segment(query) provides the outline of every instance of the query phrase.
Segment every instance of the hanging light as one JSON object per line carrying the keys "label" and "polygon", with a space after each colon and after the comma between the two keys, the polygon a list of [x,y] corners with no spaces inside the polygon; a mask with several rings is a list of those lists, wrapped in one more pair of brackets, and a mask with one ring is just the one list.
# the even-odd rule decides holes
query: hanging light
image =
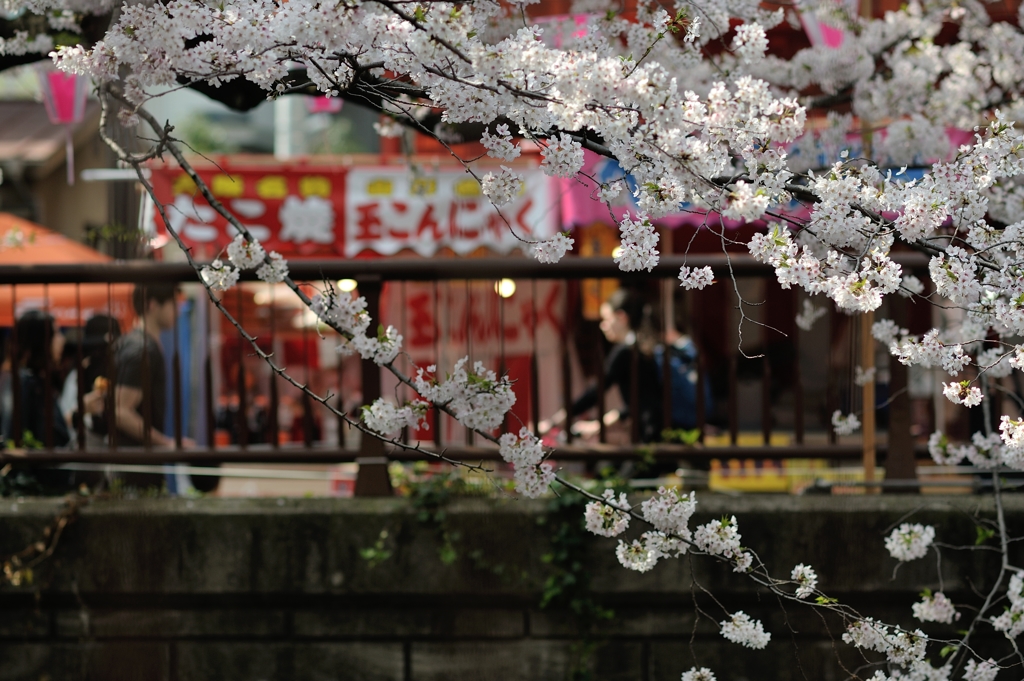
{"label": "hanging light", "polygon": [[505,278],[495,282],[494,289],[499,296],[506,299],[511,297],[516,292],[516,283],[511,279]]}
{"label": "hanging light", "polygon": [[44,104],[50,122],[55,125],[64,125],[67,166],[67,185],[74,185],[74,157],[73,126],[83,120],[89,82],[88,78],[44,67],[38,71]]}
{"label": "hanging light", "polygon": [[337,282],[338,289],[343,292],[350,292],[356,289],[358,285],[356,281],[352,279],[342,279]]}

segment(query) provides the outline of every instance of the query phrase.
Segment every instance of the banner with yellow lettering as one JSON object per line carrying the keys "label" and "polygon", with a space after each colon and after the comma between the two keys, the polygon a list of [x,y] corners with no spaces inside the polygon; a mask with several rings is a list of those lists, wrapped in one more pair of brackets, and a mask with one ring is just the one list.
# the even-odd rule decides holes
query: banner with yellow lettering
{"label": "banner with yellow lettering", "polygon": [[[559,229],[557,198],[550,188],[554,186],[537,168],[516,168],[524,180],[522,192],[499,212],[481,193],[479,182],[460,167],[436,168],[416,171],[408,168],[362,167],[306,163],[228,162],[198,165],[197,172],[214,194],[269,251],[276,251],[286,257],[369,257],[406,252],[428,257],[445,248],[461,256],[483,247],[498,255],[527,248],[528,242],[548,238]],[[187,174],[175,165],[155,165],[150,168],[157,199],[164,205],[168,223],[200,259],[213,259],[236,235],[236,230],[207,203]],[[167,232],[158,210],[154,218],[160,232]]]}

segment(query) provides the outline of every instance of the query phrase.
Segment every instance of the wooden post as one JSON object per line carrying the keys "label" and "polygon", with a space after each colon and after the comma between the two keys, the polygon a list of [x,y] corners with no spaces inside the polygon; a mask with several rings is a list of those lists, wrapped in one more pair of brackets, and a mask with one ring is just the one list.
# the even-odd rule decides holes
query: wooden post
{"label": "wooden post", "polygon": [[[894,359],[889,360],[889,420],[887,453],[885,458],[886,480],[913,480],[917,478],[913,439],[911,430],[910,398],[908,392],[908,368]],[[890,317],[899,327],[908,327],[908,319],[907,300],[901,296],[892,296],[890,300]],[[913,487],[887,489],[885,493],[901,493],[906,494],[919,492],[919,488]]]}
{"label": "wooden post", "polygon": [[[869,483],[876,480],[876,437],[875,386],[874,377],[862,387],[862,409],[863,447],[862,456],[865,482]],[[860,319],[861,327],[860,341],[861,349],[861,367],[863,371],[870,372],[874,367],[874,340],[871,333],[871,328],[874,322],[874,312],[870,311],[862,315]],[[879,492],[877,487],[865,487],[865,493],[872,494]]]}
{"label": "wooden post", "polygon": [[[383,442],[375,437],[363,436],[361,440],[360,456],[355,460],[359,467],[353,495],[358,497],[373,496],[390,496],[392,491],[388,470],[388,463]],[[364,404],[370,404],[381,395],[381,383],[380,368],[372,360],[364,359],[361,364],[362,374],[362,398]],[[366,300],[366,311],[373,320],[380,320],[380,302],[382,283],[379,279],[367,277],[359,279],[359,292]]]}

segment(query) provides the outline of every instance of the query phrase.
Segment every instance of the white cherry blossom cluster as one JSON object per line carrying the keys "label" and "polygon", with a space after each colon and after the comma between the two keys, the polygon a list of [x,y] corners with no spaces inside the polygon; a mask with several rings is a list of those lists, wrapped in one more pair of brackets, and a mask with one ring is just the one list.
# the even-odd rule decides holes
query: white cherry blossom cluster
{"label": "white cherry blossom cluster", "polygon": [[532,244],[532,251],[535,258],[542,263],[558,263],[566,253],[572,249],[574,243],[574,239],[564,232],[559,232],[552,238]]}
{"label": "white cherry blossom cluster", "polygon": [[507,376],[499,378],[480,361],[475,362],[471,368],[467,368],[470,358],[464,357],[457,361],[451,374],[442,382],[435,376],[436,366],[432,365],[418,370],[413,382],[418,393],[428,400],[451,410],[458,421],[468,428],[482,430],[492,430],[500,426],[508,412],[517,400]]}
{"label": "white cherry blossom cluster", "polygon": [[391,401],[385,398],[379,398],[370,405],[362,407],[361,419],[368,428],[387,437],[393,437],[405,427],[416,428],[428,426],[424,418],[429,406],[426,402],[417,401],[398,407]]}
{"label": "white cherry blossom cluster", "polygon": [[959,465],[965,458],[974,466],[985,469],[992,469],[1004,464],[1017,469],[1024,467],[1024,450],[1006,447],[999,434],[993,433],[987,436],[979,432],[973,434],[970,444],[953,444],[941,431],[936,431],[929,437],[928,444],[929,453],[935,462],[941,465]]}
{"label": "white cherry blossom cluster", "polygon": [[843,641],[856,647],[871,650],[885,654],[889,662],[897,666],[909,668],[913,671],[917,668],[918,673],[925,671],[920,665],[930,667],[924,659],[928,639],[919,629],[912,632],[892,628],[869,617],[862,620],[857,620],[848,626],[842,637]]}
{"label": "white cherry blossom cluster", "polygon": [[515,486],[517,492],[529,498],[535,498],[543,495],[556,477],[551,464],[543,461],[545,455],[539,439],[526,428],[522,428],[517,436],[511,433],[505,433],[499,439],[499,453],[505,461],[513,465]]}
{"label": "white cherry blossom cluster", "polygon": [[354,337],[364,335],[371,321],[366,309],[366,301],[363,297],[331,290],[314,295],[311,300],[311,309],[318,318],[337,328],[342,332]]}
{"label": "white cherry blossom cluster", "polygon": [[755,22],[751,22],[738,27],[736,31],[732,45],[732,49],[737,53],[742,61],[749,64],[762,58],[768,47],[768,41],[763,27]]}
{"label": "white cherry blossom cluster", "polygon": [[901,328],[893,321],[889,319],[883,319],[875,322],[872,326],[872,336],[879,342],[886,346],[892,346],[895,342],[898,347],[898,339],[907,337],[910,333],[907,329]]}
{"label": "white cherry blossom cluster", "polygon": [[584,154],[581,143],[565,133],[561,133],[549,139],[547,144],[542,146],[541,151],[542,160],[541,168],[547,175],[567,178],[575,176],[584,165]]}
{"label": "white cherry blossom cluster", "polygon": [[914,617],[923,622],[935,622],[949,624],[960,619],[960,614],[955,609],[954,605],[942,592],[932,593],[926,591],[922,596],[922,601],[913,604],[912,609]]}
{"label": "white cherry blossom cluster", "polygon": [[269,253],[269,262],[263,262],[257,269],[256,274],[259,279],[269,284],[274,284],[283,282],[289,276],[289,269],[287,263],[279,253],[273,251]]}
{"label": "white cherry blossom cluster", "polygon": [[1014,640],[1024,633],[1024,606],[1017,604],[1012,604],[1011,607],[998,616],[992,619],[992,625],[995,630],[1001,632],[1010,640]]}
{"label": "white cherry blossom cluster", "polygon": [[1010,359],[1010,353],[1002,351],[1000,348],[990,348],[978,353],[976,360],[979,370],[984,373],[991,379],[1005,378],[1011,374],[1013,369]]}
{"label": "white cherry blossom cluster", "polygon": [[681,681],[717,681],[717,679],[713,672],[707,668],[698,668],[694,667],[682,674]]}
{"label": "white cherry blossom cluster", "polygon": [[762,623],[758,620],[752,619],[741,610],[732,615],[730,619],[720,622],[721,633],[723,637],[732,642],[754,649],[764,649],[770,641],[771,635],[764,631]]}
{"label": "white cherry blossom cluster", "polygon": [[1020,371],[1024,371],[1024,346],[1016,345],[1012,351],[1012,355],[1008,360],[1008,362],[1012,368]]}
{"label": "white cherry blossom cluster", "polygon": [[403,338],[394,327],[390,325],[386,328],[379,328],[376,338],[363,334],[354,335],[350,342],[352,348],[364,359],[368,359],[381,366],[390,364],[397,356],[401,350]]}
{"label": "white cherry blossom cluster", "polygon": [[682,493],[676,488],[660,487],[655,495],[641,503],[641,509],[644,519],[660,532],[687,540],[692,536],[688,527],[688,523],[696,509],[697,501],[692,491],[687,495]]}
{"label": "white cherry blossom cluster", "polygon": [[935,537],[935,527],[916,524],[903,523],[886,538],[885,545],[891,556],[902,562],[918,559],[925,556]]}
{"label": "white cherry blossom cluster", "polygon": [[497,124],[493,135],[488,131],[484,131],[481,138],[481,142],[487,151],[489,156],[507,161],[512,161],[519,157],[521,153],[520,147],[514,143],[507,124]]}
{"label": "white cherry blossom cluster", "polygon": [[642,573],[650,570],[656,565],[659,557],[656,550],[642,538],[628,543],[620,540],[616,550],[616,556],[623,567]]}
{"label": "white cherry blossom cluster", "polygon": [[964,681],[994,681],[1000,668],[997,662],[990,658],[988,660],[977,662],[973,659],[970,660],[965,664],[963,677]]}
{"label": "white cherry blossom cluster", "polygon": [[850,435],[857,431],[861,426],[861,422],[855,413],[845,415],[839,410],[835,410],[832,415],[831,422],[834,430],[837,435]]}
{"label": "white cherry blossom cluster", "polygon": [[499,173],[487,172],[482,179],[481,184],[482,191],[496,206],[500,207],[509,203],[517,197],[523,187],[523,180],[521,175],[513,171],[509,167],[501,166]]}
{"label": "white cherry blossom cluster", "polygon": [[641,216],[636,220],[626,217],[619,224],[621,240],[621,252],[613,259],[619,265],[619,269],[625,272],[637,271],[643,269],[650,271],[658,264],[659,260],[657,245],[659,238],[657,230],[647,217]]}
{"label": "white cherry blossom cluster", "polygon": [[699,549],[713,555],[722,556],[728,558],[738,558],[742,551],[740,543],[741,537],[735,516],[709,522],[700,526],[694,531],[693,542]]}
{"label": "white cherry blossom cluster", "polygon": [[589,502],[586,506],[584,516],[587,530],[600,536],[611,537],[617,536],[627,529],[629,525],[629,514],[630,506],[624,493],[620,493],[617,500],[612,490],[608,489],[603,493],[605,503],[595,501]]}
{"label": "white cherry blossom cluster", "polygon": [[858,386],[862,387],[872,383],[874,383],[876,375],[876,367],[870,367],[865,369],[858,365],[855,367],[854,378],[854,383]]}
{"label": "white cherry blossom cluster", "polygon": [[812,567],[801,563],[795,566],[791,573],[791,579],[798,585],[795,594],[798,599],[804,599],[814,594],[817,587],[818,579],[817,575]]}
{"label": "white cherry blossom cluster", "polygon": [[954,382],[943,384],[943,395],[951,402],[955,404],[961,404],[967,407],[973,407],[982,403],[983,396],[979,387],[973,386],[969,380]]}
{"label": "white cherry blossom cluster", "polygon": [[223,292],[228,290],[234,286],[237,282],[239,277],[239,270],[229,264],[225,264],[221,260],[217,259],[200,269],[200,276],[204,284],[213,291],[218,292]]}
{"label": "white cherry blossom cluster", "polygon": [[796,315],[795,319],[795,323],[799,329],[806,331],[810,331],[816,321],[827,314],[827,308],[815,306],[810,299],[803,299],[801,312]]}
{"label": "white cherry blossom cluster", "polygon": [[205,282],[207,277],[201,273],[208,269],[220,269],[224,271],[216,274],[211,273],[212,280],[217,281],[217,286],[214,290],[222,291],[230,288],[237,282],[240,271],[250,269],[257,269],[258,278],[268,283],[278,283],[284,280],[288,273],[287,263],[279,253],[272,252],[268,255],[261,244],[255,239],[249,240],[242,234],[238,234],[226,248],[229,261],[236,269],[234,275],[227,271],[231,267],[225,264],[218,268],[212,263],[210,267],[200,271]]}
{"label": "white cherry blossom cluster", "polygon": [[898,292],[901,296],[908,298],[917,295],[922,295],[924,291],[924,284],[919,278],[913,275],[904,275],[901,281],[900,288]]}
{"label": "white cherry blossom cluster", "polygon": [[620,540],[616,550],[616,555],[623,567],[640,572],[646,572],[652,569],[661,558],[674,558],[686,553],[688,547],[686,543],[682,540],[659,531],[649,531],[642,534],[639,539],[628,542]]}
{"label": "white cherry blossom cluster", "polygon": [[1008,638],[1012,640],[1024,633],[1024,577],[1020,571],[1015,571],[1010,579],[1006,595],[1010,602],[1010,606],[1003,611],[1000,615],[992,619],[992,625],[994,629],[1003,633]]}
{"label": "white cherry blossom cluster", "polygon": [[1000,422],[999,427],[1001,439],[1008,449],[1017,450],[1024,449],[1024,419],[1012,419],[1009,415],[1003,414],[1000,418]]}
{"label": "white cherry blossom cluster", "polygon": [[263,262],[265,256],[265,252],[261,244],[255,240],[251,241],[247,240],[243,235],[239,234],[235,238],[227,247],[227,251],[228,257],[232,264],[240,270],[251,269],[256,267]]}
{"label": "white cherry blossom cluster", "polygon": [[714,275],[712,269],[708,266],[697,268],[692,268],[682,265],[678,277],[681,287],[687,290],[701,290],[714,283]]}

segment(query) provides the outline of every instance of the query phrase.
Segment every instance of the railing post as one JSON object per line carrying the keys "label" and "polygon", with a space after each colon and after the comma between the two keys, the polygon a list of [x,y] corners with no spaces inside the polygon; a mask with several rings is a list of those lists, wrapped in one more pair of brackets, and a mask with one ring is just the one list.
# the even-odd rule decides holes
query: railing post
{"label": "railing post", "polygon": [[[886,479],[909,480],[917,478],[913,439],[911,431],[911,417],[910,398],[908,390],[908,367],[899,362],[890,360],[889,365],[890,382],[889,426],[887,454],[885,461]],[[890,300],[890,316],[898,327],[908,328],[907,300],[901,296],[892,296]],[[920,488],[908,487],[886,490],[892,493],[918,493]]]}
{"label": "railing post", "polygon": [[[384,443],[376,437],[362,437],[361,441],[360,456],[355,460],[359,467],[354,492],[354,496],[390,496],[392,491],[388,470],[388,463],[384,449]],[[380,368],[372,360],[364,359],[361,364],[362,392],[363,403],[368,405],[381,396],[381,385]],[[382,285],[379,277],[357,279],[359,292],[366,299],[366,310],[372,320],[376,321],[380,320],[380,301]]]}
{"label": "railing post", "polygon": [[[863,437],[863,455],[864,479],[866,483],[874,482],[876,475],[876,441],[875,382],[873,378],[862,385]],[[874,367],[874,341],[871,330],[874,320],[874,311],[868,311],[861,315],[860,319],[861,331],[860,335],[861,367],[864,372],[870,372]],[[878,487],[866,487],[865,492],[869,494],[878,492]]]}
{"label": "railing post", "polygon": [[23,444],[23,410],[21,388],[20,363],[21,353],[17,331],[17,300],[16,285],[11,285],[11,294],[12,326],[9,345],[11,374],[12,418],[12,431],[11,436],[16,448],[21,448]]}

